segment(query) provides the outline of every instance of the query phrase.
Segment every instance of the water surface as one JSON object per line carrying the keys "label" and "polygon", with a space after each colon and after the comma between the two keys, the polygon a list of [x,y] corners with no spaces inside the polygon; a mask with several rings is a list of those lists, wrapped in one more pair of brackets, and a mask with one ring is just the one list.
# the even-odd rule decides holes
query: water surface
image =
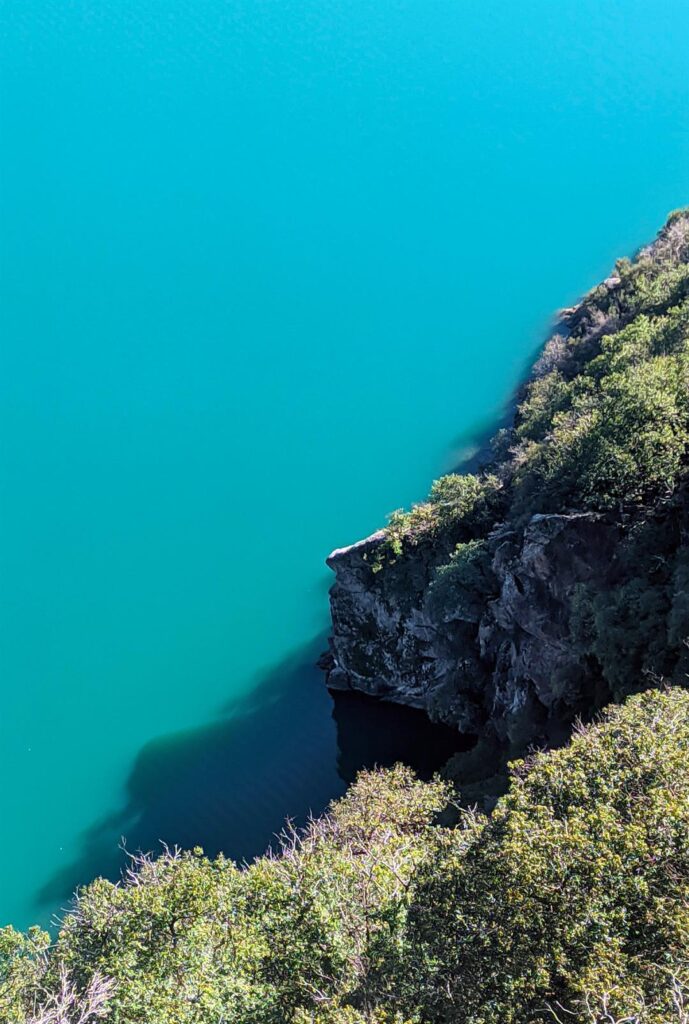
{"label": "water surface", "polygon": [[[689,7],[681,0],[527,0],[69,0],[5,0],[0,11],[1,189],[0,536],[0,744],[4,767],[0,798],[0,923],[45,921],[77,882],[117,867],[118,841],[204,843],[243,857],[266,843],[285,814],[301,815],[343,789],[331,703],[310,666],[327,623],[325,554],[379,526],[386,512],[420,496],[499,412],[542,337],[551,314],[607,272],[614,258],[650,238],[668,210],[689,201]],[[355,745],[339,757],[343,777],[365,753]]]}

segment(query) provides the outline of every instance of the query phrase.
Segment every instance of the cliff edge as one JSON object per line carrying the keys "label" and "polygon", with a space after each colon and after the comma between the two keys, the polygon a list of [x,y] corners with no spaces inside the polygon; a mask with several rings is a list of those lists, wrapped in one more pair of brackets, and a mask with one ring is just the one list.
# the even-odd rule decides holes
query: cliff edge
{"label": "cliff edge", "polygon": [[477,735],[491,734],[518,746],[550,735],[567,723],[661,676],[677,683],[686,680],[689,619],[686,481],[689,463],[689,212],[672,213],[655,242],[631,260],[619,260],[613,273],[574,308],[562,311],[560,329],[549,341],[519,397],[513,426],[495,436],[492,456],[479,474],[450,474],[435,483],[427,501],[391,516],[389,525],[363,541],[333,552],[326,561],[337,577],[330,593],[332,636],[324,664],[330,689],[354,689],[380,698],[424,709],[431,718]]}

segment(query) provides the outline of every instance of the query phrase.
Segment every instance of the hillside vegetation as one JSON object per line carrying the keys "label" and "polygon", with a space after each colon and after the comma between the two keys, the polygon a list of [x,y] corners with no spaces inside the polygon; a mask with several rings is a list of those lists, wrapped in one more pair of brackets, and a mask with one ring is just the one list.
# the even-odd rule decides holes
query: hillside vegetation
{"label": "hillside vegetation", "polygon": [[99,879],[82,890],[53,947],[44,933],[0,931],[0,1020],[15,1022],[82,1022],[105,1019],[122,1024],[362,1024],[366,1022],[429,1024],[534,1024],[546,1021],[687,1024],[689,1007],[689,693],[676,690],[643,694],[608,712],[603,723],[579,732],[569,747],[513,764],[509,791],[489,818],[466,810],[455,829],[432,824],[451,795],[443,782],[419,783],[407,768],[364,773],[343,799],[301,835],[286,833],[281,852],[241,870],[228,861],[173,851],[134,862],[121,885]]}

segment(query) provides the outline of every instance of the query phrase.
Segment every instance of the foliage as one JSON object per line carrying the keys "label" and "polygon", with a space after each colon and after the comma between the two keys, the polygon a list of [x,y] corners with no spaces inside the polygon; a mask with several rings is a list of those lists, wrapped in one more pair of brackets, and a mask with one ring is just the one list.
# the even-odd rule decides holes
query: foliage
{"label": "foliage", "polygon": [[665,677],[680,681],[685,678],[681,656],[689,630],[688,571],[687,552],[682,543],[682,501],[675,508],[671,502],[665,514],[643,517],[630,527],[616,547],[614,571],[607,586],[579,583],[573,598],[573,612],[570,623],[571,641],[580,651],[594,660],[614,699],[619,699],[633,688],[642,688],[650,679]]}
{"label": "foliage", "polygon": [[0,928],[0,1019],[8,1024],[22,1024],[26,1020],[22,1007],[30,1004],[39,997],[41,980],[46,966],[45,956],[50,940],[48,934],[37,928],[31,929],[27,934],[23,934],[10,927]]}
{"label": "foliage", "polygon": [[607,509],[622,504],[639,503],[674,488],[683,466],[689,444],[689,406],[687,398],[687,361],[689,353],[689,217],[684,210],[671,216],[654,246],[642,251],[635,261],[618,261],[617,276],[595,289],[582,302],[568,340],[556,335],[544,354],[517,410],[512,454],[503,471],[509,474],[513,485],[513,508],[518,514],[582,508]]}
{"label": "foliage", "polygon": [[437,617],[444,619],[458,618],[468,621],[478,621],[488,598],[496,592],[496,580],[491,568],[491,557],[483,540],[473,540],[457,545],[448,563],[438,568],[429,589],[429,606]]}
{"label": "foliage", "polygon": [[[689,419],[687,401],[687,348],[677,355],[655,356],[639,363],[624,345],[616,351],[612,348],[597,360],[606,359],[605,371],[597,364],[595,376],[577,378],[564,394],[557,391],[546,435],[542,441],[529,440],[520,449],[515,472],[516,504],[519,510],[550,511],[571,508],[609,509],[625,503],[639,503],[650,495],[673,491],[689,444]],[[621,369],[613,368],[624,359],[628,364]],[[528,426],[534,430],[534,416],[530,414]]]}
{"label": "foliage", "polygon": [[400,509],[390,514],[383,542],[377,552],[377,559],[373,566],[374,571],[378,571],[387,563],[392,563],[405,552],[423,542],[437,543],[440,536],[460,532],[465,538],[482,531],[493,521],[501,501],[501,483],[495,475],[450,474],[434,481],[427,501],[414,505],[408,512]]}
{"label": "foliage", "polygon": [[463,829],[442,835],[436,856],[421,868],[412,900],[408,941],[408,998],[420,1006],[423,1021],[481,1024],[524,1024],[549,1019],[565,1021],[632,1021],[638,1024],[666,1024],[687,1019],[673,1002],[679,991],[686,1003],[689,983],[689,693],[677,690],[665,694],[647,693],[610,712],[604,725],[581,732],[568,748],[514,764],[511,787],[486,824],[470,818]]}
{"label": "foliage", "polygon": [[[425,854],[427,833],[436,814],[448,803],[449,791],[444,783],[421,784],[409,769],[400,766],[389,772],[374,771],[362,774],[346,796],[299,835],[289,826],[283,835],[280,855],[263,857],[244,870],[221,857],[212,861],[197,852],[166,851],[158,858],[135,858],[121,885],[98,879],[81,891],[46,962],[41,959],[43,947],[29,948],[34,940],[10,931],[5,939],[10,1015],[1,1018],[19,1024],[31,1021],[34,1002],[43,1000],[45,1010],[66,981],[86,998],[96,983],[108,987],[109,1020],[130,1024],[265,1024],[304,1020],[351,1024],[361,1020],[403,1024],[394,1017],[374,1016],[373,1006],[390,983],[386,964],[399,943],[410,876]],[[341,1008],[351,995],[352,1007]],[[30,969],[23,970],[28,952]]]}
{"label": "foliage", "polygon": [[609,712],[602,724],[578,732],[570,747],[513,764],[510,789],[489,819],[465,810],[455,829],[432,824],[450,796],[444,783],[419,783],[407,768],[363,773],[347,795],[301,834],[287,827],[280,851],[242,870],[222,858],[210,862],[200,851],[137,858],[120,885],[98,880],[82,890],[52,949],[43,933],[0,932],[0,1019],[12,1024],[87,1024],[103,1019],[118,1024],[435,1024],[532,1024],[544,1021],[686,1024],[689,966],[689,692],[646,693]]}
{"label": "foliage", "polygon": [[[618,261],[615,275],[588,294],[577,309],[568,338],[556,333],[546,346],[521,397],[516,413],[511,448],[505,453],[505,437],[497,440],[502,456],[484,475],[453,475],[436,482],[427,501],[414,506],[409,512],[394,511],[386,531],[386,544],[396,556],[423,537],[450,529],[457,518],[473,515],[479,495],[495,494],[502,484],[508,518],[571,509],[614,509],[621,505],[639,505],[672,491],[685,467],[689,445],[689,210],[673,212],[654,245],[640,252],[634,261]],[[449,491],[446,501],[436,498]]]}

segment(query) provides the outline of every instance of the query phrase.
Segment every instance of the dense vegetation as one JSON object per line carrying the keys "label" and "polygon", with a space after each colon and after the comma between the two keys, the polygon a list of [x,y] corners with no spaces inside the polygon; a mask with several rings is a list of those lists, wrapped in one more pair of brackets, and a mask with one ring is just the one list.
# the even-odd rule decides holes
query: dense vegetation
{"label": "dense vegetation", "polygon": [[105,1019],[122,1024],[373,1024],[463,1024],[535,1024],[543,1021],[687,1024],[689,1007],[689,692],[676,690],[642,694],[610,712],[603,723],[579,732],[569,747],[513,764],[510,790],[489,818],[466,810],[455,829],[432,824],[451,795],[443,782],[419,783],[406,768],[363,774],[342,800],[301,835],[287,830],[280,855],[265,857],[242,871],[229,861],[174,851],[135,861],[121,885],[99,880],[82,890],[53,947],[42,932],[0,931],[0,1020],[15,1022],[83,1022]]}

